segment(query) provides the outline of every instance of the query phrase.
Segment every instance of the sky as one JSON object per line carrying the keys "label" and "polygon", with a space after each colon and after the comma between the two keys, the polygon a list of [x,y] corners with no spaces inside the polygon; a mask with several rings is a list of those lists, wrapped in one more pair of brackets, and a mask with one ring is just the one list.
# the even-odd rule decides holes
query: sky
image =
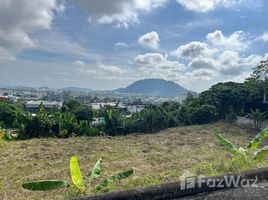
{"label": "sky", "polygon": [[0,0],[0,84],[11,85],[36,86],[45,86],[56,88],[74,86],[102,90],[114,89],[124,87],[137,80],[148,78],[159,78],[173,81],[188,89],[199,92],[206,90],[215,83],[229,81],[241,82],[252,73],[252,68],[268,56],[268,1],[260,0],[119,0]]}

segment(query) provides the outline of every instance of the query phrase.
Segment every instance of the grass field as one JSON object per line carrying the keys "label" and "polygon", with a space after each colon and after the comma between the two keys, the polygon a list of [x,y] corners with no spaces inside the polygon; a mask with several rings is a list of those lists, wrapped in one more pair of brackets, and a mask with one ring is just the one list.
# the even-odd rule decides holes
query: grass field
{"label": "grass field", "polygon": [[131,178],[122,181],[110,187],[109,190],[117,190],[154,185],[163,183],[176,181],[183,175],[196,172],[198,168],[206,163],[212,163],[230,159],[230,155],[217,145],[212,138],[212,134],[215,132],[221,133],[235,144],[244,146],[257,133],[223,123],[214,123],[216,124],[175,128],[165,130],[158,133],[147,135],[140,134],[118,137],[92,137],[94,138],[81,137],[66,139],[35,139],[26,141],[6,142],[1,140],[0,147],[1,162],[0,167],[0,178],[3,182],[0,198],[8,200],[17,199],[50,199],[69,199],[71,195],[69,191],[61,190],[50,192],[32,192],[21,189],[21,183],[29,181],[44,179],[63,179],[71,182],[69,172],[69,160],[71,156],[77,155],[79,159],[82,172],[86,175],[100,157],[103,159],[103,173],[104,177],[126,169],[133,168],[135,172]]}

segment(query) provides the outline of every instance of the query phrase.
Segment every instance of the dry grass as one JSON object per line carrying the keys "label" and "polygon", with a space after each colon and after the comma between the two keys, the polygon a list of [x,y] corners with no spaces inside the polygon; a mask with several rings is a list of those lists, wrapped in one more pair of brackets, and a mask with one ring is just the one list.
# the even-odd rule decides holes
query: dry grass
{"label": "dry grass", "polygon": [[109,190],[118,190],[136,187],[140,187],[175,181],[188,170],[189,171],[201,163],[213,162],[219,159],[226,159],[228,154],[217,151],[221,148],[212,140],[212,135],[215,131],[221,133],[235,143],[243,146],[257,133],[245,130],[223,123],[214,123],[216,124],[197,126],[174,128],[163,131],[156,134],[146,135],[132,135],[120,137],[98,137],[90,138],[84,137],[65,139],[35,139],[26,141],[8,142],[0,142],[0,149],[1,160],[0,171],[0,179],[3,179],[3,187],[2,198],[10,200],[15,199],[50,199],[69,199],[68,192],[63,190],[50,192],[32,192],[26,191],[21,188],[21,183],[29,181],[44,179],[63,179],[71,182],[68,168],[69,164],[69,160],[72,155],[77,155],[79,159],[82,171],[86,175],[99,158],[103,158],[103,171],[104,177],[116,172],[126,169],[133,168],[135,172],[134,176],[112,186]]}

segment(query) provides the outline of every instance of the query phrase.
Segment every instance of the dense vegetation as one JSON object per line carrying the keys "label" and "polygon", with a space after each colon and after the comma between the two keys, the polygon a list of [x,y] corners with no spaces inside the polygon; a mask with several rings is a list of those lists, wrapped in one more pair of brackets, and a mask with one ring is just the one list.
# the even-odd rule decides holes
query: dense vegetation
{"label": "dense vegetation", "polygon": [[[84,135],[89,136],[104,134],[115,136],[138,132],[149,133],[161,130],[162,129],[184,125],[211,123],[218,120],[226,120],[230,122],[234,121],[237,115],[244,115],[248,114],[245,108],[247,103],[259,103],[266,100],[266,90],[268,83],[266,76],[268,68],[268,61],[262,61],[254,70],[252,76],[243,83],[225,82],[227,83],[219,83],[213,86],[208,90],[203,92],[197,96],[189,94],[183,102],[166,102],[160,105],[148,105],[140,112],[128,117],[118,111],[117,106],[113,107],[108,106],[103,109],[98,111],[94,111],[86,105],[75,99],[70,98],[64,102],[60,111],[44,111],[41,104],[36,116],[25,112],[22,105],[13,103],[8,101],[0,101],[0,126],[17,130],[19,138],[54,137],[67,138],[67,137]],[[101,117],[105,117],[105,123],[94,127],[91,124],[93,117]],[[256,108],[252,108],[251,117],[256,115]],[[264,113],[259,112],[258,117],[265,116]]]}

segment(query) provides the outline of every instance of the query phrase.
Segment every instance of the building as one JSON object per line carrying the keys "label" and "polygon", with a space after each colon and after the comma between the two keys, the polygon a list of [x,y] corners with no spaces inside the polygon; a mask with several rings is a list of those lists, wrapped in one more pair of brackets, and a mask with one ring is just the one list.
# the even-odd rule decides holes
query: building
{"label": "building", "polygon": [[9,96],[0,96],[0,100],[10,100],[14,102],[17,102],[19,98],[19,97],[11,95],[7,95]]}
{"label": "building", "polygon": [[26,110],[29,112],[33,112],[33,113],[37,112],[38,108],[39,108],[40,104],[42,104],[42,108],[45,110],[59,110],[62,106],[62,102],[54,101],[43,101],[39,100],[37,101],[30,101],[26,103]]}
{"label": "building", "polygon": [[136,113],[141,111],[144,107],[144,105],[131,105],[127,106],[127,111],[130,113]]}
{"label": "building", "polygon": [[0,96],[0,99],[3,100],[8,100],[10,99],[6,96]]}
{"label": "building", "polygon": [[117,109],[121,112],[125,112],[127,111],[127,107],[125,105],[119,104],[118,105],[117,104],[117,102],[108,102],[106,103],[92,103],[89,105],[93,108],[91,109],[99,110],[104,108],[108,106],[115,107],[117,105],[117,106]]}

